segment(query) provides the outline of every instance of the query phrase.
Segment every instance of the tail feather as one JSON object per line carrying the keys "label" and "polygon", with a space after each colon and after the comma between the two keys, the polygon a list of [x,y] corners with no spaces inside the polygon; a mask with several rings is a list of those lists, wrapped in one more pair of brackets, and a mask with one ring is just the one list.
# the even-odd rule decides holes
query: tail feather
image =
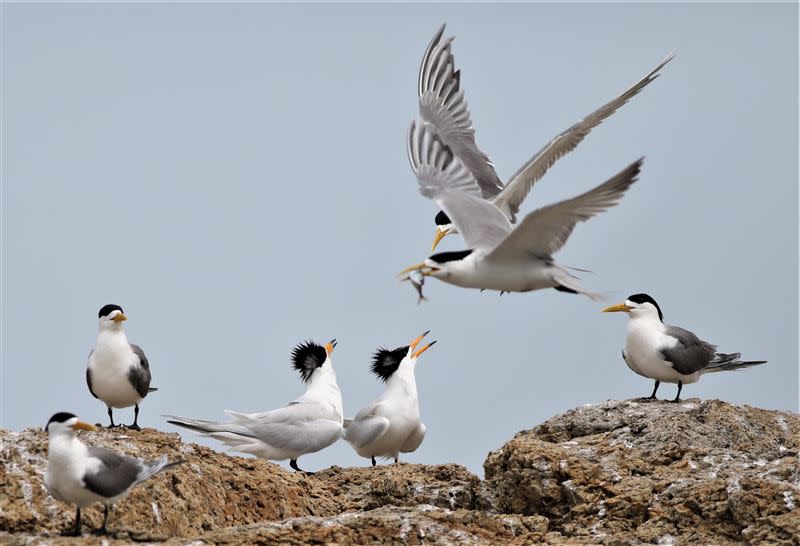
{"label": "tail feather", "polygon": [[181,460],[170,463],[166,455],[163,455],[157,459],[146,462],[144,467],[137,478],[137,482],[141,482],[146,480],[153,476],[170,468],[185,463],[187,460]]}
{"label": "tail feather", "polygon": [[156,387],[149,387],[148,390],[148,392],[154,392],[158,390],[158,388]]}
{"label": "tail feather", "polygon": [[227,437],[236,436],[244,436],[250,438],[254,437],[253,432],[241,425],[230,423],[220,423],[216,421],[212,421],[168,415],[164,415],[168,418],[168,423],[222,439]]}
{"label": "tail feather", "polygon": [[707,367],[702,370],[702,373],[711,373],[716,372],[742,369],[766,363],[768,361],[743,361],[739,360],[741,353],[732,353],[728,354],[722,353],[717,353],[714,358]]}
{"label": "tail feather", "polygon": [[602,301],[604,298],[602,294],[588,291],[581,284],[577,277],[569,273],[560,266],[553,264],[551,271],[553,280],[557,283],[555,289],[560,291],[584,295],[595,301]]}

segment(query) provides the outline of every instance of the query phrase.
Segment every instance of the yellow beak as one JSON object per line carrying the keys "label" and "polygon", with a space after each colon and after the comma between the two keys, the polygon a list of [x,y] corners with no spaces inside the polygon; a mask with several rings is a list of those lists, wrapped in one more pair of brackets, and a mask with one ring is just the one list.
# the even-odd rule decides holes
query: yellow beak
{"label": "yellow beak", "polygon": [[429,332],[429,330],[428,330],[411,341],[409,345],[410,349],[413,351],[420,342]]}
{"label": "yellow beak", "polygon": [[436,341],[433,341],[412,354],[412,358],[416,359],[417,358],[428,349],[436,343]]}
{"label": "yellow beak", "polygon": [[78,421],[71,427],[75,430],[79,430],[96,431],[97,429],[95,426],[85,422],[79,421]]}
{"label": "yellow beak", "polygon": [[112,320],[117,323],[123,322],[123,321],[127,320],[127,317],[122,313],[118,313],[120,314],[115,315],[113,319]]}
{"label": "yellow beak", "polygon": [[328,356],[332,353],[337,343],[335,338],[329,342],[329,343],[325,344],[325,349]]}
{"label": "yellow beak", "polygon": [[397,274],[401,275],[409,273],[415,270],[420,270],[426,267],[424,262],[419,262],[421,263],[415,264],[404,269]]}
{"label": "yellow beak", "polygon": [[432,244],[431,251],[432,252],[434,251],[440,242],[448,233],[448,231],[444,231],[437,227],[434,240]]}
{"label": "yellow beak", "polygon": [[606,308],[601,311],[603,312],[628,312],[632,309],[630,307],[623,303],[621,304],[613,305]]}

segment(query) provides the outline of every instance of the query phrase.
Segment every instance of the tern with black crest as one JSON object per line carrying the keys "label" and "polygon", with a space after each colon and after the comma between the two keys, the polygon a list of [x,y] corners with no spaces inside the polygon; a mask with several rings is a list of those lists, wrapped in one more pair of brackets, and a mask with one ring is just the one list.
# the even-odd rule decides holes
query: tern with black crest
{"label": "tern with black crest", "polygon": [[626,339],[622,352],[622,357],[630,369],[642,376],[655,380],[655,386],[649,399],[655,399],[660,382],[677,383],[678,389],[674,402],[679,402],[683,385],[697,382],[701,376],[707,373],[741,369],[766,363],[766,361],[740,361],[740,353],[725,354],[716,352],[717,347],[700,339],[693,333],[680,327],[668,325],[663,322],[663,314],[657,302],[647,294],[642,293],[629,296],[625,302],[605,308],[602,312],[626,312],[629,317]]}
{"label": "tern with black crest", "polygon": [[167,415],[169,423],[192,430],[223,442],[236,451],[251,454],[267,460],[290,460],[290,467],[297,471],[302,471],[296,462],[301,455],[317,452],[333,444],[342,436],[343,428],[342,399],[330,357],[337,342],[333,340],[323,346],[311,341],[303,342],[294,348],[292,355],[293,367],[299,372],[301,380],[307,385],[304,394],[284,407],[270,411],[249,414],[226,410],[225,412],[233,421],[225,423]]}
{"label": "tern with black crest", "polygon": [[[512,176],[505,185],[500,180],[490,159],[477,145],[469,109],[460,80],[460,70],[456,70],[451,48],[454,37],[442,38],[445,28],[443,24],[427,47],[420,67],[418,79],[419,113],[423,121],[431,126],[443,143],[450,148],[476,180],[482,198],[496,206],[511,224],[515,223],[519,207],[534,185],[558,159],[574,150],[591,131],[657,78],[661,69],[673,58],[672,53],[641,79],[613,99],[551,139]],[[432,252],[444,236],[459,232],[447,211],[443,209],[435,216],[436,232],[431,250]]]}
{"label": "tern with black crest", "polygon": [[138,424],[139,404],[149,393],[158,389],[150,387],[151,374],[148,360],[140,346],[128,342],[123,326],[127,318],[119,305],[110,304],[102,307],[98,312],[99,324],[99,331],[95,347],[90,351],[86,373],[86,382],[91,394],[106,404],[111,427],[116,426],[113,417],[113,408],[121,408],[134,407],[134,423],[127,428],[141,430]]}
{"label": "tern with black crest", "polygon": [[424,276],[431,276],[455,286],[509,292],[524,292],[548,288],[598,298],[596,294],[586,291],[575,276],[554,262],[552,255],[564,246],[576,225],[617,204],[631,185],[636,181],[643,160],[639,159],[602,184],[578,196],[540,208],[530,213],[514,228],[501,210],[481,197],[480,188],[473,174],[427,123],[418,121],[411,124],[408,137],[408,152],[411,165],[417,178],[422,195],[435,201],[453,221],[468,248],[461,251],[439,253],[400,272],[407,281],[411,272],[418,271]]}
{"label": "tern with black crest", "polygon": [[75,436],[77,430],[96,430],[95,426],[81,421],[73,413],[59,412],[51,417],[45,428],[48,435],[48,459],[44,482],[49,493],[58,500],[77,506],[75,525],[64,534],[80,535],[81,509],[97,502],[104,504],[104,517],[102,526],[98,531],[105,534],[109,513],[109,507],[115,502],[124,498],[137,484],[183,461],[170,463],[165,455],[156,460],[144,461],[103,448],[88,446]]}
{"label": "tern with black crest", "polygon": [[426,427],[421,421],[415,376],[415,368],[418,358],[436,342],[431,342],[419,349],[416,348],[429,332],[426,331],[406,345],[393,350],[381,348],[375,353],[371,369],[374,374],[386,384],[384,392],[380,397],[358,412],[352,420],[345,420],[344,438],[360,456],[371,459],[372,465],[376,466],[376,457],[389,459],[393,458],[396,464],[399,460],[399,454],[413,452],[419,447],[425,437]]}

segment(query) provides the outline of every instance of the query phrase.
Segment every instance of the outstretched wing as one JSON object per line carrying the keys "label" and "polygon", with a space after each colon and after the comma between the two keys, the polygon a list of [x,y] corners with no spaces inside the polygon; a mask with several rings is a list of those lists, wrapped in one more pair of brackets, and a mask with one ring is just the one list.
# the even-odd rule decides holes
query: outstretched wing
{"label": "outstretched wing", "polygon": [[716,354],[716,346],[701,340],[692,332],[676,326],[667,326],[665,334],[678,340],[677,344],[672,347],[659,349],[663,358],[672,364],[673,369],[682,374],[688,375],[701,370],[708,366]]}
{"label": "outstretched wing", "polygon": [[525,253],[540,256],[550,256],[564,245],[578,222],[585,221],[597,214],[604,211],[618,203],[626,191],[635,180],[640,170],[643,159],[639,159],[607,181],[583,194],[539,209],[529,214],[525,218],[501,244],[491,252],[487,258],[496,261],[512,261]]}
{"label": "outstretched wing", "polygon": [[658,73],[675,55],[671,54],[644,77],[617,97],[602,106],[555,137],[542,148],[515,173],[501,192],[494,198],[493,203],[502,210],[508,210],[513,218],[518,211],[521,203],[526,197],[533,186],[557,160],[575,149],[582,140],[597,126],[658,77]]}
{"label": "outstretched wing", "polygon": [[463,237],[468,249],[491,249],[498,245],[511,230],[510,224],[501,211],[482,198],[475,178],[448,146],[444,144],[431,125],[421,121],[413,121],[409,130],[408,153],[412,169],[418,180],[422,195],[433,200],[444,210]]}
{"label": "outstretched wing", "polygon": [[497,195],[503,187],[488,156],[479,149],[475,141],[475,134],[464,93],[460,86],[460,71],[456,70],[451,48],[453,37],[441,40],[446,25],[442,25],[429,44],[421,62],[418,81],[419,103],[420,116],[427,122],[431,124],[444,143],[452,149],[475,178],[484,199],[489,199]]}

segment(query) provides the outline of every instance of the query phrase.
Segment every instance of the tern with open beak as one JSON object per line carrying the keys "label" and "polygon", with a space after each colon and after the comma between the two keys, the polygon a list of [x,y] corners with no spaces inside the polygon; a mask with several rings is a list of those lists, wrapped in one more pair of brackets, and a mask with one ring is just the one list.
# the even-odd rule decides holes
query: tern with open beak
{"label": "tern with open beak", "polygon": [[515,228],[501,210],[481,197],[480,189],[473,174],[440,138],[432,127],[423,121],[415,121],[409,129],[408,144],[409,158],[423,196],[435,201],[452,219],[468,248],[462,251],[438,253],[400,272],[401,280],[408,280],[412,271],[419,270],[423,276],[430,276],[460,287],[494,290],[505,292],[524,292],[548,288],[598,298],[597,294],[586,291],[575,277],[553,260],[552,255],[566,243],[576,225],[617,204],[629,187],[636,181],[643,160],[639,159],[602,184],[578,196],[540,208],[527,215]]}
{"label": "tern with open beak", "polygon": [[284,407],[270,411],[247,414],[228,410],[224,411],[233,421],[226,423],[166,415],[169,423],[192,430],[225,443],[234,450],[270,460],[290,460],[290,467],[297,471],[302,471],[296,462],[301,455],[317,452],[331,445],[341,437],[343,432],[343,418],[342,399],[331,360],[331,356],[337,341],[333,340],[323,346],[311,341],[303,342],[294,348],[292,355],[293,366],[300,374],[301,379],[307,386],[304,394]]}
{"label": "tern with open beak", "polygon": [[629,296],[625,302],[605,308],[602,312],[626,312],[629,318],[625,345],[622,350],[622,357],[630,369],[642,376],[656,380],[652,394],[647,399],[655,399],[660,382],[677,383],[678,389],[674,402],[679,402],[683,385],[697,382],[701,376],[707,373],[740,369],[762,364],[767,361],[740,361],[740,353],[725,354],[716,352],[715,346],[698,338],[694,333],[679,327],[664,324],[662,312],[658,304],[651,296],[643,293]]}
{"label": "tern with open beak", "polygon": [[113,416],[113,408],[121,408],[134,407],[134,423],[127,428],[140,430],[138,423],[139,405],[146,396],[157,389],[150,386],[151,378],[149,363],[142,349],[137,345],[128,342],[123,326],[127,318],[120,305],[108,304],[99,309],[99,330],[96,344],[89,354],[86,372],[86,382],[91,394],[106,404],[111,427],[115,427]]}
{"label": "tern with open beak", "polygon": [[[661,69],[674,57],[672,53],[643,77],[616,97],[557,135],[546,144],[513,175],[505,185],[501,182],[488,156],[477,146],[469,109],[460,80],[460,70],[455,70],[455,63],[451,48],[453,37],[442,39],[446,25],[442,25],[429,44],[421,62],[418,79],[419,112],[423,120],[432,126],[443,143],[448,146],[475,178],[480,190],[481,197],[496,206],[512,224],[516,222],[516,215],[522,202],[535,184],[557,160],[574,150],[591,131],[657,78]],[[459,232],[447,211],[443,209],[435,216],[436,232],[431,253],[444,236]]]}
{"label": "tern with open beak", "polygon": [[48,458],[44,481],[47,491],[58,500],[77,506],[74,528],[66,530],[64,534],[80,536],[81,518],[81,508],[100,502],[104,504],[104,517],[102,526],[97,532],[106,533],[110,506],[127,495],[135,486],[153,476],[184,461],[169,463],[166,454],[153,461],[144,461],[100,447],[86,446],[75,434],[77,430],[96,430],[95,426],[81,421],[73,413],[59,412],[51,417],[45,428],[48,435]]}
{"label": "tern with open beak", "polygon": [[407,453],[415,451],[423,441],[427,429],[421,420],[415,376],[415,368],[418,358],[436,342],[431,342],[418,349],[418,345],[429,332],[426,331],[406,345],[393,350],[381,348],[376,351],[371,368],[372,372],[386,384],[383,394],[377,399],[358,412],[352,420],[345,420],[345,430],[344,437],[360,456],[371,459],[372,465],[376,466],[376,457],[388,459],[393,458],[396,464],[399,460],[399,452]]}

